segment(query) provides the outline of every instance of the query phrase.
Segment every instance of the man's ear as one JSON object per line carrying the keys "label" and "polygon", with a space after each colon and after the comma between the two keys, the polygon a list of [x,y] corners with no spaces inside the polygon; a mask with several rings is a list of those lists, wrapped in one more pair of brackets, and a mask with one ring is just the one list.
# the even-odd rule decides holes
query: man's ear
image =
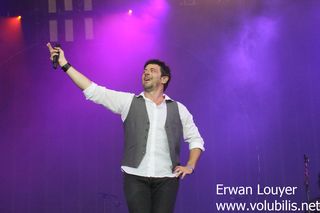
{"label": "man's ear", "polygon": [[169,78],[168,76],[162,76],[161,79],[161,83],[166,84],[168,82]]}

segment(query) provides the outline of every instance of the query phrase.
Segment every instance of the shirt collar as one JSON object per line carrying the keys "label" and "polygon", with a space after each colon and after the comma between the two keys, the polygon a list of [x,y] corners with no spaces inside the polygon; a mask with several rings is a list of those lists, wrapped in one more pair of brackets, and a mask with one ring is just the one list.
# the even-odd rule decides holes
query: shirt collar
{"label": "shirt collar", "polygon": [[[163,94],[165,98],[164,100],[167,101],[173,101],[170,97],[165,94]],[[141,92],[137,97],[141,96],[145,99],[147,99],[144,94],[144,92]]]}

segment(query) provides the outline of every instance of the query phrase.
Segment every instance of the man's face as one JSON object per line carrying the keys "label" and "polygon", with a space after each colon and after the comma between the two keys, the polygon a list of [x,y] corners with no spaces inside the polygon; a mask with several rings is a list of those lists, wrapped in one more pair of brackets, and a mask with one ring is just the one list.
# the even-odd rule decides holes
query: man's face
{"label": "man's face", "polygon": [[145,91],[151,91],[156,89],[166,83],[168,79],[168,77],[166,76],[161,77],[161,68],[159,65],[155,64],[148,64],[145,68],[143,73],[142,76],[142,83]]}

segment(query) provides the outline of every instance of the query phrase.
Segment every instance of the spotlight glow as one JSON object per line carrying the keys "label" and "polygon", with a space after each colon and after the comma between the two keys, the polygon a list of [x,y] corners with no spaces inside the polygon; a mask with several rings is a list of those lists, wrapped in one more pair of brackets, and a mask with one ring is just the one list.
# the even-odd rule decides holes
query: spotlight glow
{"label": "spotlight glow", "polygon": [[[4,43],[4,44],[13,45],[13,47],[15,47],[20,48],[23,42],[22,28],[21,23],[17,16],[12,16],[14,17],[0,18],[0,38],[1,44]],[[0,55],[1,55],[3,51],[2,51]]]}
{"label": "spotlight glow", "polygon": [[133,12],[130,8],[128,11],[128,15],[132,15]]}
{"label": "spotlight glow", "polygon": [[22,16],[17,16],[17,20],[21,20],[22,18]]}

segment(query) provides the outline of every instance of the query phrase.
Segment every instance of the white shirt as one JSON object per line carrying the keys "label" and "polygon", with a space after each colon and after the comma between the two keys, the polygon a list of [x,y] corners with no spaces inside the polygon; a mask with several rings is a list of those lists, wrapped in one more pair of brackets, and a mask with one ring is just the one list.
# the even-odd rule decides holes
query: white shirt
{"label": "white shirt", "polygon": [[[175,177],[171,169],[172,165],[167,137],[165,129],[165,124],[167,112],[167,108],[165,100],[171,100],[168,96],[165,95],[165,99],[160,105],[156,105],[153,101],[145,97],[143,91],[141,94],[145,100],[150,126],[147,143],[146,153],[138,168],[134,168],[126,166],[121,166],[122,170],[129,174],[147,177]],[[86,99],[102,105],[113,112],[120,115],[123,122],[124,122],[128,114],[132,100],[135,95],[131,93],[122,92],[111,90],[93,83],[88,88],[83,91]],[[204,142],[196,126],[193,121],[193,117],[184,105],[178,102],[177,101],[179,113],[183,128],[183,137],[185,141],[189,143],[189,149],[198,148],[204,151]]]}

